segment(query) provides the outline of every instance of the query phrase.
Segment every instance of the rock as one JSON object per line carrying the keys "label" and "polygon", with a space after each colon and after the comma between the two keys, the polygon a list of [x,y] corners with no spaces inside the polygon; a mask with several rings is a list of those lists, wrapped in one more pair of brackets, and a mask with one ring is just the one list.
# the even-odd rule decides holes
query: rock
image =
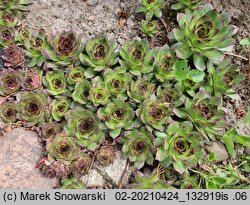
{"label": "rock", "polygon": [[[114,163],[108,166],[102,166],[96,165],[96,167],[97,167],[108,175],[113,181],[118,186],[122,177],[123,177],[122,184],[127,184],[130,173],[129,172],[131,171],[126,170],[127,160],[122,152],[116,150],[115,155]],[[124,175],[122,174],[125,173]]]}
{"label": "rock", "polygon": [[89,174],[81,177],[81,179],[87,186],[88,187],[101,186],[101,187],[105,185],[105,181],[102,176],[102,175],[99,174],[95,169],[91,169],[89,172]]}
{"label": "rock", "polygon": [[90,15],[87,19],[89,21],[95,21],[96,17],[94,15]]}
{"label": "rock", "polygon": [[27,131],[23,128],[15,128],[10,132],[0,138],[1,149],[0,158],[0,188],[22,189],[26,188],[35,189],[47,189],[55,187],[57,184],[57,179],[50,179],[43,176],[40,171],[35,168],[36,163],[41,157],[42,151],[42,147],[38,140],[38,136],[36,132],[31,131]]}
{"label": "rock", "polygon": [[93,167],[90,171],[88,175],[81,177],[81,180],[89,187],[103,187],[108,184],[112,184],[113,188],[117,188],[121,185],[128,184],[129,177],[131,173],[131,169],[127,166],[127,159],[126,159],[121,151],[116,151],[115,154],[116,156],[114,160],[114,163],[108,166],[102,166],[97,163],[94,163]]}
{"label": "rock", "polygon": [[211,145],[207,146],[208,151],[213,154],[214,154],[215,157],[217,161],[222,161],[227,160],[228,156],[229,158],[228,153],[225,147],[222,143],[218,142],[212,142]]}

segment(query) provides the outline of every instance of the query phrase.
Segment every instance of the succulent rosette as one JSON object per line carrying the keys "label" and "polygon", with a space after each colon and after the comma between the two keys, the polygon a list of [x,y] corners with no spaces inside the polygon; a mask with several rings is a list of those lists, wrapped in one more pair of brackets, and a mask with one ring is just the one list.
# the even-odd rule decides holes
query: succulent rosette
{"label": "succulent rosette", "polygon": [[30,32],[25,28],[24,27],[20,27],[19,29],[15,31],[15,39],[18,46],[24,46],[25,48],[25,43],[30,40],[31,36]]}
{"label": "succulent rosette", "polygon": [[0,9],[6,10],[5,9],[24,11],[22,12],[27,11],[28,11],[28,10],[27,6],[32,3],[28,0],[0,0]]}
{"label": "succulent rosette", "polygon": [[104,129],[100,121],[95,114],[91,111],[81,108],[76,108],[76,109],[69,111],[65,116],[67,123],[67,127],[66,125],[65,129],[67,133],[71,138],[75,138],[77,143],[81,146],[93,150],[97,149],[103,141],[105,136],[105,134],[103,130]]}
{"label": "succulent rosette", "polygon": [[48,155],[49,159],[54,160],[61,162],[65,164],[70,164],[75,157],[78,153],[79,152],[79,148],[73,139],[69,137],[64,133],[58,133],[55,137],[47,141],[46,148],[48,152]]}
{"label": "succulent rosette", "polygon": [[45,74],[47,75],[43,77],[43,85],[46,87],[49,94],[55,96],[68,94],[67,84],[65,74],[61,71],[49,71]]}
{"label": "succulent rosette", "polygon": [[140,103],[144,101],[144,100],[152,95],[154,91],[155,85],[153,82],[144,77],[140,78],[135,81],[132,81],[130,85],[130,89],[127,92],[128,96],[132,99],[137,103]]}
{"label": "succulent rosette", "polygon": [[19,11],[2,10],[0,10],[0,11],[0,26],[12,27],[16,26],[19,22],[19,20],[21,17],[21,12]]}
{"label": "succulent rosette", "polygon": [[151,97],[145,100],[141,105],[137,111],[136,109],[136,114],[146,126],[149,131],[152,132],[153,130],[154,129],[162,131],[166,130],[165,129],[165,125],[170,122],[170,117],[172,110],[168,107],[168,103],[164,103],[156,99],[155,96],[151,96]]}
{"label": "succulent rosette", "polygon": [[44,63],[45,59],[41,52],[44,49],[48,46],[48,43],[47,38],[44,31],[42,30],[37,33],[37,34],[30,37],[31,38],[26,39],[24,44],[25,50],[25,55],[29,57],[29,61],[28,66],[30,67],[37,66],[35,65],[40,66]]}
{"label": "succulent rosette", "polygon": [[200,89],[200,91],[195,95],[193,101],[186,97],[185,104],[185,109],[179,108],[175,109],[174,112],[178,117],[185,119],[190,120],[203,136],[203,137],[207,138],[208,137],[212,139],[216,139],[215,138],[214,136],[219,134],[223,127],[224,123],[224,112],[221,105],[222,101],[221,97],[215,97],[208,94],[204,89]]}
{"label": "succulent rosette", "polygon": [[137,12],[141,12],[146,13],[146,17],[147,19],[151,19],[154,15],[157,18],[161,18],[162,14],[161,8],[162,10],[165,7],[166,3],[166,1],[164,0],[140,0],[141,4],[141,7],[138,8]]}
{"label": "succulent rosette", "polygon": [[169,48],[169,47],[167,44],[160,48],[155,58],[155,61],[153,65],[156,79],[160,82],[164,82],[168,80],[173,79],[175,76],[173,71],[173,67],[174,63],[177,59],[175,55],[173,50]]}
{"label": "succulent rosette", "polygon": [[86,189],[87,187],[85,183],[81,181],[81,179],[74,177],[70,177],[69,179],[65,179],[61,181],[61,185],[60,189]]}
{"label": "succulent rosette", "polygon": [[64,118],[65,114],[69,111],[71,104],[71,100],[69,98],[65,97],[61,97],[61,98],[54,99],[51,105],[51,114],[55,121],[60,121]]}
{"label": "succulent rosette", "polygon": [[68,84],[70,87],[71,88],[72,86],[72,90],[74,88],[77,83],[83,81],[85,78],[84,73],[84,69],[82,67],[78,66],[79,67],[70,67],[67,74],[67,80]]}
{"label": "succulent rosette", "polygon": [[75,177],[80,177],[87,174],[89,171],[91,167],[92,161],[92,159],[90,155],[86,153],[80,152],[79,152],[75,158],[70,164],[70,168],[72,172]]}
{"label": "succulent rosette", "polygon": [[12,101],[6,101],[1,104],[0,105],[0,120],[5,123],[15,123],[17,120],[17,116],[15,115],[17,115],[15,102],[11,100]]}
{"label": "succulent rosette", "polygon": [[24,51],[16,45],[14,44],[12,44],[5,48],[4,49],[4,54],[3,52],[2,59],[4,60],[4,64],[6,67],[10,67],[15,68],[23,66],[25,59]]}
{"label": "succulent rosette", "polygon": [[40,170],[41,172],[45,177],[52,178],[56,177],[58,179],[64,179],[68,177],[71,173],[69,165],[67,165],[63,163],[58,161],[56,161],[50,162],[48,158],[43,158],[36,164],[36,168]]}
{"label": "succulent rosette", "polygon": [[42,50],[42,54],[49,60],[53,62],[50,63],[56,68],[59,66],[66,66],[76,61],[83,47],[83,44],[79,35],[77,35],[74,31],[70,30],[69,31],[65,31],[59,34],[53,35],[50,39],[49,44],[50,42],[50,48],[49,46],[46,48]]}
{"label": "succulent rosette", "polygon": [[0,27],[0,45],[2,45],[4,47],[8,46],[14,42],[15,40],[15,33],[13,29],[13,28],[4,27]]}
{"label": "succulent rosette", "polygon": [[42,79],[41,74],[35,71],[31,72],[29,72],[24,74],[22,85],[22,86],[25,90],[32,91],[38,90],[42,88]]}
{"label": "succulent rosette", "polygon": [[158,148],[156,155],[156,159],[161,162],[161,166],[168,167],[171,163],[177,172],[178,171],[181,175],[187,167],[192,167],[196,165],[199,159],[204,158],[205,153],[202,148],[203,148],[202,141],[203,140],[201,134],[193,130],[193,126],[191,122],[187,121],[182,123],[174,122],[170,123],[165,134],[158,131],[154,131],[157,138],[153,144]]}
{"label": "succulent rosette", "polygon": [[153,59],[156,51],[155,49],[151,50],[149,49],[149,45],[148,41],[144,40],[133,40],[135,41],[125,43],[120,51],[120,56],[121,54],[122,59],[120,62],[128,71],[134,75],[139,76],[142,74],[152,72],[153,68],[152,63],[153,65]]}
{"label": "succulent rosette", "polygon": [[6,69],[0,72],[0,96],[7,96],[16,94],[19,90],[20,91],[22,83],[22,74],[20,71],[11,69],[9,68],[10,69]]}
{"label": "succulent rosette", "polygon": [[98,76],[92,80],[92,87],[90,89],[89,94],[89,98],[95,106],[102,105],[106,105],[109,101],[110,94],[107,89],[104,82],[103,82],[102,78]]}
{"label": "succulent rosette", "polygon": [[22,92],[17,94],[16,99],[17,97],[17,107],[16,105],[17,113],[17,118],[20,120],[25,122],[27,127],[28,126],[35,126],[33,125],[44,123],[48,116],[48,97],[46,93],[42,91],[38,92],[33,92],[25,91],[27,92]]}
{"label": "succulent rosette", "polygon": [[99,164],[103,166],[107,166],[111,164],[113,164],[115,157],[114,147],[110,146],[104,146],[102,147],[98,150],[97,150],[95,154],[96,160]]}
{"label": "succulent rosette", "polygon": [[131,75],[123,70],[119,69],[115,70],[107,69],[103,75],[104,81],[107,88],[110,94],[114,97],[121,99],[126,99],[127,97],[126,92],[128,85],[131,81]]}
{"label": "succulent rosette", "polygon": [[170,86],[168,87],[164,87],[158,86],[156,93],[157,98],[160,102],[165,103],[170,108],[178,107],[183,104],[184,104],[184,97],[180,91]]}
{"label": "succulent rosette", "polygon": [[115,138],[119,136],[122,130],[122,128],[126,130],[129,130],[133,128],[134,119],[135,113],[134,115],[134,111],[128,103],[121,100],[116,99],[111,102],[104,108],[99,108],[98,113],[99,118],[103,120],[108,128],[109,129],[109,133],[112,138]]}
{"label": "succulent rosette", "polygon": [[87,104],[90,100],[89,98],[90,90],[92,86],[90,82],[86,80],[84,80],[82,81],[77,83],[75,87],[74,91],[72,95],[74,101],[84,105]]}
{"label": "succulent rosette", "polygon": [[208,65],[209,74],[208,77],[208,81],[205,86],[206,89],[212,92],[214,96],[222,96],[223,94],[228,96],[232,98],[233,99],[240,99],[240,97],[237,93],[233,88],[234,88],[238,85],[245,79],[245,75],[244,74],[239,72],[237,67],[233,65],[230,65],[231,63],[229,59],[225,60],[221,63],[221,64],[216,67],[215,67],[211,64]]}
{"label": "succulent rosette", "polygon": [[80,59],[83,65],[89,66],[90,67],[95,71],[101,71],[105,68],[114,66],[118,61],[118,59],[117,44],[115,41],[111,40],[103,36],[99,36],[95,38],[90,40],[86,43],[85,50],[86,48],[86,54],[82,53],[80,55]]}
{"label": "succulent rosette", "polygon": [[140,29],[143,33],[145,35],[148,37],[149,37],[153,38],[155,34],[156,35],[158,32],[158,21],[149,19],[145,19],[147,20],[142,20],[141,22]]}
{"label": "succulent rosette", "polygon": [[150,165],[152,165],[154,160],[153,153],[154,155],[154,150],[153,143],[154,137],[148,133],[146,129],[144,128],[140,128],[142,129],[136,129],[131,131],[125,132],[124,138],[123,136],[120,140],[120,141],[123,145],[122,150],[127,158],[129,158],[131,162],[134,162],[135,167],[139,169],[140,169],[144,166],[145,162]]}
{"label": "succulent rosette", "polygon": [[43,123],[40,128],[40,132],[41,136],[44,140],[52,139],[53,138],[60,132],[61,126],[59,123],[55,122],[51,122],[47,123]]}
{"label": "succulent rosette", "polygon": [[202,5],[204,2],[204,0],[178,0],[177,3],[171,6],[171,9],[181,11],[185,11],[186,9],[193,10],[197,9],[197,7]]}
{"label": "succulent rosette", "polygon": [[209,4],[204,5],[204,6],[197,9],[193,12],[189,12],[185,14],[178,14],[177,18],[179,25],[180,29],[174,29],[172,33],[169,36],[170,39],[174,39],[178,42],[172,47],[176,49],[175,50],[178,57],[182,59],[188,59],[192,56],[195,67],[200,70],[205,70],[207,60],[212,63],[217,64],[221,63],[224,58],[223,52],[228,52],[232,51],[233,47],[233,41],[232,37],[238,30],[238,28],[234,26],[229,24],[230,20],[229,16],[224,13],[219,13]]}

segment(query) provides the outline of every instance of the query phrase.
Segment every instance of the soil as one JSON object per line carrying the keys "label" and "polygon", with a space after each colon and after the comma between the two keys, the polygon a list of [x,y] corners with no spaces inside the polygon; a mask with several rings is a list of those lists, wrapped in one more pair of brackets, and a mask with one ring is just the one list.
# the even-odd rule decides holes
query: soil
{"label": "soil", "polygon": [[[27,15],[24,21],[24,25],[32,32],[36,32],[43,28],[48,34],[71,29],[71,28],[82,35],[84,40],[86,40],[97,35],[102,34],[114,39],[121,45],[126,41],[138,35],[137,30],[138,21],[135,17],[136,13],[135,12],[138,4],[138,0],[86,0],[67,0],[67,3],[61,0],[37,0],[34,4],[30,6],[30,11]],[[125,16],[124,30],[120,26],[120,12],[124,10]]]}

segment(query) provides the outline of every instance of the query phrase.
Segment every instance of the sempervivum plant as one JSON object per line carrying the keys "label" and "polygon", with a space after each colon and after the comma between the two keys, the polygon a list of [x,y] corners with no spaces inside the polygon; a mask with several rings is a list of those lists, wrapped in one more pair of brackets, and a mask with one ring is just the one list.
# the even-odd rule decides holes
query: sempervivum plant
{"label": "sempervivum plant", "polygon": [[26,126],[31,126],[36,125],[36,124],[45,122],[48,116],[48,97],[46,93],[42,91],[38,92],[30,92],[26,91],[28,92],[22,92],[17,94],[16,99],[17,97],[17,107],[16,105],[18,119],[25,122]]}
{"label": "sempervivum plant", "polygon": [[75,159],[71,162],[70,167],[70,168],[72,172],[75,177],[80,177],[87,174],[89,172],[92,162],[91,156],[89,154],[81,152],[79,152],[75,157]]}
{"label": "sempervivum plant", "polygon": [[71,176],[73,177],[68,178],[70,179],[65,179],[61,181],[61,185],[60,189],[86,189],[87,187],[85,183],[81,181],[82,180],[78,178]]}
{"label": "sempervivum plant", "polygon": [[5,123],[15,123],[17,120],[16,114],[17,115],[15,102],[11,100],[12,101],[6,101],[1,104],[0,105],[0,120]]}
{"label": "sempervivum plant", "polygon": [[151,38],[158,33],[158,21],[149,19],[145,19],[147,20],[142,20],[141,23],[140,29],[143,33],[145,35],[148,37],[152,37]]}
{"label": "sempervivum plant", "polygon": [[69,98],[65,97],[60,97],[62,98],[54,99],[51,105],[51,114],[55,121],[60,121],[64,118],[65,114],[69,111],[71,104],[71,100]]}
{"label": "sempervivum plant", "polygon": [[114,147],[112,146],[104,146],[102,147],[98,150],[96,151],[95,156],[97,161],[100,165],[107,166],[111,164],[113,164],[115,156]]}
{"label": "sempervivum plant", "polygon": [[108,69],[104,72],[103,76],[105,84],[109,92],[113,97],[121,99],[126,99],[127,97],[126,92],[128,85],[131,81],[131,75],[124,70],[119,69],[115,70]]}
{"label": "sempervivum plant", "polygon": [[110,103],[105,107],[107,108],[99,108],[98,113],[99,118],[103,120],[108,128],[109,129],[109,133],[111,137],[115,138],[119,136],[122,130],[122,128],[126,130],[132,129],[133,127],[134,119],[135,113],[134,115],[134,110],[130,107],[129,103],[117,99]]}
{"label": "sempervivum plant", "polygon": [[25,45],[24,43],[25,50],[25,54],[29,57],[29,61],[28,66],[31,67],[38,65],[36,66],[41,66],[45,60],[44,56],[41,53],[41,51],[47,47],[48,45],[47,39],[44,31],[42,30],[37,33],[37,34],[32,36],[32,37],[25,40]]}
{"label": "sempervivum plant", "polygon": [[35,71],[31,72],[24,73],[24,76],[22,80],[23,80],[22,85],[23,88],[27,90],[32,91],[41,89],[42,85],[42,79],[41,74]]}
{"label": "sempervivum plant", "polygon": [[205,1],[203,0],[178,0],[177,3],[171,6],[171,9],[175,10],[179,10],[184,11],[186,9],[194,10],[195,9],[199,6],[203,4],[202,3]]}
{"label": "sempervivum plant", "polygon": [[165,104],[170,108],[178,107],[184,103],[184,97],[179,90],[176,89],[170,86],[168,87],[163,87],[159,86],[157,89],[156,93],[157,97],[158,100],[163,103],[167,103]]}
{"label": "sempervivum plant", "polygon": [[103,82],[102,78],[98,76],[92,80],[92,87],[90,89],[89,94],[89,98],[95,106],[102,105],[106,105],[108,103],[110,94],[107,89],[104,82]]}
{"label": "sempervivum plant", "polygon": [[165,134],[157,131],[156,130],[155,134],[157,138],[154,143],[158,148],[156,156],[156,159],[160,161],[163,166],[168,166],[173,163],[175,170],[182,174],[185,170],[186,167],[192,167],[196,165],[199,159],[202,159],[204,156],[204,152],[202,148],[202,138],[201,134],[193,130],[193,126],[191,122],[186,121],[181,124],[177,122],[170,123]]}
{"label": "sempervivum plant", "polygon": [[141,7],[138,8],[137,12],[141,12],[146,13],[146,18],[150,19],[154,16],[158,18],[161,18],[162,14],[161,8],[162,10],[165,6],[166,2],[165,0],[140,0],[141,4],[142,4]]}
{"label": "sempervivum plant", "polygon": [[15,94],[21,89],[22,79],[22,74],[20,71],[11,69],[9,68],[10,69],[6,69],[0,72],[0,95],[3,96],[7,96]]}
{"label": "sempervivum plant", "polygon": [[151,97],[145,100],[136,112],[137,115],[142,121],[146,126],[149,131],[152,132],[153,129],[158,129],[156,130],[164,131],[165,129],[165,125],[169,122],[170,118],[171,110],[167,107],[168,103],[164,103],[154,98],[156,97],[154,96]]}
{"label": "sempervivum plant", "polygon": [[71,68],[70,66],[67,74],[67,81],[70,89],[74,89],[75,85],[79,82],[83,81],[85,78],[84,74],[84,70],[83,68],[79,66],[75,67],[72,66]]}
{"label": "sempervivum plant", "polygon": [[77,102],[81,104],[86,104],[90,101],[89,96],[90,91],[91,87],[92,86],[90,82],[86,80],[84,80],[82,81],[77,83],[76,85],[73,93],[72,96],[75,102]]}
{"label": "sempervivum plant", "polygon": [[135,75],[139,76],[144,73],[150,73],[153,69],[152,65],[153,63],[153,59],[155,51],[155,49],[151,50],[149,49],[149,45],[148,41],[144,40],[133,40],[135,41],[125,43],[120,51],[120,56],[121,54],[122,59],[120,63],[130,72]]}
{"label": "sempervivum plant", "polygon": [[13,43],[15,39],[15,34],[13,29],[12,28],[4,27],[0,27],[0,45],[4,46],[5,47]]}
{"label": "sempervivum plant", "polygon": [[0,0],[0,9],[6,10],[5,9],[15,10],[24,11],[28,11],[27,6],[32,3],[28,0]]}
{"label": "sempervivum plant", "polygon": [[174,39],[178,42],[173,46],[176,50],[177,56],[183,59],[187,59],[192,56],[195,67],[200,70],[206,70],[206,63],[207,59],[214,64],[218,64],[222,62],[224,58],[223,52],[228,51],[232,51],[233,45],[233,41],[232,36],[237,32],[238,28],[229,24],[230,20],[229,16],[224,13],[219,13],[215,11],[210,4],[207,4],[202,7],[197,9],[192,13],[178,14],[177,18],[180,28],[181,29],[174,29],[172,33],[169,37]]}
{"label": "sempervivum plant", "polygon": [[54,160],[61,162],[65,164],[70,164],[71,162],[79,152],[79,148],[73,139],[69,137],[64,133],[58,133],[55,137],[47,141],[46,148],[48,152],[49,159],[53,160],[51,161],[56,161]]}
{"label": "sempervivum plant", "polygon": [[136,130],[126,132],[124,137],[121,138],[120,141],[123,145],[122,149],[126,157],[130,159],[131,162],[134,162],[135,167],[139,169],[143,167],[145,163],[145,162],[150,165],[152,165],[154,160],[153,153],[154,155],[154,150],[153,143],[154,137],[148,133],[146,129],[144,128],[140,128],[142,129],[134,129]]}
{"label": "sempervivum plant", "polygon": [[74,31],[70,30],[69,31],[65,31],[59,34],[53,35],[50,39],[50,48],[49,46],[46,48],[42,50],[43,55],[49,60],[50,60],[52,65],[56,68],[59,66],[66,66],[76,61],[83,47],[83,44],[79,35],[77,35]]}
{"label": "sempervivum plant", "polygon": [[16,45],[14,44],[12,44],[10,45],[4,49],[4,54],[3,52],[2,59],[4,60],[4,64],[6,67],[10,67],[14,68],[18,67],[23,66],[25,59],[24,51]]}
{"label": "sempervivum plant", "polygon": [[48,71],[44,77],[43,80],[43,84],[47,89],[49,94],[54,96],[68,94],[67,84],[65,74],[61,71]]}
{"label": "sempervivum plant", "polygon": [[103,127],[100,122],[100,121],[95,114],[91,111],[81,108],[77,108],[73,110],[72,110],[67,113],[65,117],[67,121],[66,131],[70,137],[75,138],[78,144],[91,150],[94,150],[98,148],[103,141],[105,136],[105,134],[103,131]]}
{"label": "sempervivum plant", "polygon": [[211,96],[202,89],[195,95],[193,101],[186,97],[185,104],[185,109],[179,108],[181,109],[175,109],[174,112],[178,117],[185,119],[190,120],[199,131],[206,139],[207,135],[209,138],[214,139],[214,135],[218,135],[220,131],[221,131],[224,124],[224,112],[221,105],[221,97],[217,97]]}
{"label": "sempervivum plant", "polygon": [[70,166],[58,161],[54,161],[52,162],[47,158],[43,158],[36,164],[36,168],[40,170],[41,172],[45,177],[52,178],[56,177],[58,179],[63,179],[67,178],[70,174],[71,172],[69,167]]}
{"label": "sempervivum plant", "polygon": [[155,84],[146,78],[144,77],[140,78],[135,81],[132,81],[130,87],[130,88],[127,93],[130,98],[137,103],[139,103],[143,102],[146,98],[150,97],[153,93],[154,92]]}
{"label": "sempervivum plant", "polygon": [[19,21],[19,20],[21,17],[21,12],[17,11],[3,10],[2,12],[0,9],[0,26],[13,27],[17,25]]}
{"label": "sempervivum plant", "polygon": [[230,60],[225,60],[217,67],[215,67],[211,64],[208,65],[209,74],[208,78],[208,82],[205,88],[211,91],[212,91],[213,95],[217,96],[226,95],[232,98],[233,99],[239,99],[239,96],[233,88],[237,85],[239,85],[241,81],[245,79],[245,75],[239,72],[237,67],[232,65],[230,65]]}
{"label": "sempervivum plant", "polygon": [[102,71],[104,68],[111,67],[117,63],[118,61],[118,54],[116,49],[118,44],[114,41],[107,38],[103,36],[99,36],[95,38],[90,40],[86,43],[85,50],[86,48],[86,54],[82,53],[80,55],[80,59],[84,66],[85,65],[90,67],[95,71]]}
{"label": "sempervivum plant", "polygon": [[59,123],[55,122],[51,122],[47,123],[43,123],[40,128],[40,133],[41,137],[45,140],[51,139],[53,138],[60,132],[61,126]]}
{"label": "sempervivum plant", "polygon": [[31,34],[30,33],[26,28],[22,27],[20,27],[17,31],[16,29],[15,35],[15,39],[18,46],[24,46],[27,41],[31,38]]}
{"label": "sempervivum plant", "polygon": [[170,79],[173,79],[174,77],[173,66],[175,61],[177,60],[173,50],[169,48],[169,47],[167,44],[160,48],[155,58],[155,61],[153,65],[156,79],[160,82],[164,82]]}

